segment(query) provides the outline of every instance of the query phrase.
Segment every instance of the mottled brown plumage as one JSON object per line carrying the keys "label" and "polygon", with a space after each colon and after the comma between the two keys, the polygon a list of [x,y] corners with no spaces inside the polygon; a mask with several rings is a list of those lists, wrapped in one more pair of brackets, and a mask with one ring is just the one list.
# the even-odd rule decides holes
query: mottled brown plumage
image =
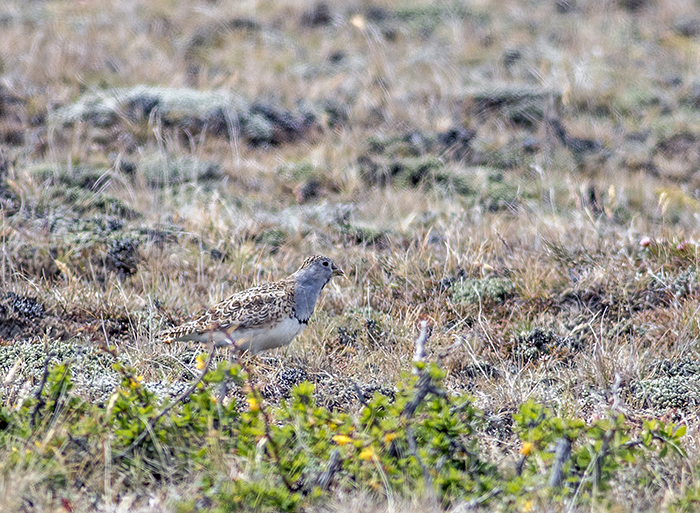
{"label": "mottled brown plumage", "polygon": [[302,331],[314,309],[319,293],[333,276],[344,275],[328,257],[317,255],[306,259],[295,273],[279,281],[267,283],[233,294],[213,307],[197,318],[180,326],[165,330],[158,334],[157,338],[167,343],[175,341],[194,341],[203,342],[212,341],[220,346],[232,346],[241,351],[247,350],[254,353],[288,344]]}

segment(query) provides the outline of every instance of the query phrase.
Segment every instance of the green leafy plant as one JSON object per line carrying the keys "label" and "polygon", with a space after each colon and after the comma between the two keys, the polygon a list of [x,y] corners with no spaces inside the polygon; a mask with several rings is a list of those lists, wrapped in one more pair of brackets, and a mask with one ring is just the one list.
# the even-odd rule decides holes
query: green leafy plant
{"label": "green leafy plant", "polygon": [[[413,372],[404,374],[392,399],[377,393],[367,399],[357,390],[362,407],[357,414],[334,411],[315,404],[313,383],[297,384],[290,397],[275,406],[266,404],[260,391],[252,385],[241,365],[223,360],[212,366],[212,353],[198,357],[199,377],[177,397],[165,400],[145,388],[134,370],[118,362],[114,364],[122,379],[106,404],[92,404],[72,394],[70,361],[46,367],[38,392],[13,409],[0,409],[0,442],[8,455],[0,470],[41,468],[58,491],[77,478],[85,479],[108,468],[115,469],[129,487],[134,488],[153,482],[177,482],[194,473],[199,476],[199,494],[221,511],[298,511],[335,492],[370,491],[380,497],[421,495],[437,499],[445,508],[463,501],[476,506],[498,502],[528,509],[542,491],[579,503],[613,486],[617,475],[636,465],[639,478],[651,487],[659,479],[643,464],[654,458],[686,457],[681,442],[686,427],[653,420],[645,421],[640,429],[611,407],[609,416],[588,422],[576,417],[556,416],[545,406],[528,400],[513,417],[515,430],[521,441],[520,460],[514,473],[497,465],[482,454],[479,442],[486,425],[483,414],[467,396],[450,396],[441,385],[446,374],[436,363],[414,362]],[[229,397],[230,386],[244,393],[246,405]],[[677,503],[679,512],[694,500],[691,493]],[[186,501],[182,505],[184,512],[195,507]]]}
{"label": "green leafy plant", "polygon": [[[579,418],[556,416],[547,408],[530,400],[521,406],[519,413],[514,416],[515,426],[522,443],[520,451],[522,456],[517,472],[536,486],[550,485],[566,496],[585,497],[610,488],[623,467],[638,465],[642,469],[647,468],[640,462],[653,458],[664,458],[673,455],[686,457],[680,441],[686,431],[686,427],[654,420],[644,420],[642,430],[637,430],[623,415],[611,409],[607,418],[600,418],[588,423]],[[642,471],[638,479],[653,481],[655,477],[651,473]]]}

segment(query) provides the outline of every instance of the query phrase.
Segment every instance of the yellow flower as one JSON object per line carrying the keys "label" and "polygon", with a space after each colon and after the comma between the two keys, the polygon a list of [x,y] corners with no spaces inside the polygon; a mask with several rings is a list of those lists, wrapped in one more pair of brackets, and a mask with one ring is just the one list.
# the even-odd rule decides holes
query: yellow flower
{"label": "yellow flower", "polygon": [[247,399],[248,404],[251,412],[255,412],[260,410],[260,406],[256,398],[254,397],[250,397],[248,398]]}
{"label": "yellow flower", "polygon": [[529,456],[534,448],[534,444],[531,442],[523,442],[522,446],[519,452],[523,455],[525,456]]}
{"label": "yellow flower", "polygon": [[196,365],[195,365],[198,370],[202,370],[205,368],[206,364],[204,357],[201,355],[196,358]]}
{"label": "yellow flower", "polygon": [[340,446],[342,446],[352,441],[352,438],[349,437],[345,435],[336,435],[332,437],[333,441]]}
{"label": "yellow flower", "polygon": [[367,447],[360,452],[359,457],[361,459],[366,461],[370,461],[374,459],[376,457],[375,453],[374,448],[370,446],[371,447]]}
{"label": "yellow flower", "polygon": [[130,379],[130,387],[135,389],[140,387],[142,382],[144,378],[142,375],[140,375]]}
{"label": "yellow flower", "polygon": [[528,512],[532,511],[533,505],[532,501],[530,500],[529,500],[525,502],[523,509],[524,512]]}
{"label": "yellow flower", "polygon": [[400,436],[395,432],[388,432],[390,433],[386,433],[384,437],[384,442],[387,444],[391,443],[394,439],[398,438]]}

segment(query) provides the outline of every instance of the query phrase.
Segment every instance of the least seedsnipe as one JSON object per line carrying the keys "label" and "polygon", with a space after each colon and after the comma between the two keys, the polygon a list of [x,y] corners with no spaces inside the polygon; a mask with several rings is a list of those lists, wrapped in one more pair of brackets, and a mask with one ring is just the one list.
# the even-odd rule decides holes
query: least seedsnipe
{"label": "least seedsnipe", "polygon": [[219,347],[231,346],[240,352],[246,351],[251,354],[288,345],[307,325],[322,290],[334,276],[344,276],[344,272],[327,256],[317,255],[306,258],[296,272],[281,280],[264,284],[233,294],[208,310],[197,318],[179,326],[162,331],[156,337],[164,342],[183,341],[212,342]]}

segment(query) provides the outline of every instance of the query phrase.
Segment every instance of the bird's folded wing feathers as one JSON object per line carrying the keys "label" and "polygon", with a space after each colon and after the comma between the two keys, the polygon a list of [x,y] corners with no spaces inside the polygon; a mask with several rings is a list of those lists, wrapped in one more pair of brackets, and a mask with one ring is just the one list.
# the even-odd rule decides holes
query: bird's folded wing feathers
{"label": "bird's folded wing feathers", "polygon": [[262,328],[275,324],[285,317],[293,316],[293,288],[282,282],[275,282],[258,286],[232,295],[211,308],[198,318],[183,325],[166,330],[159,334],[159,338],[174,340],[185,339],[187,334],[213,331],[225,331],[229,334],[238,329],[251,329]]}

